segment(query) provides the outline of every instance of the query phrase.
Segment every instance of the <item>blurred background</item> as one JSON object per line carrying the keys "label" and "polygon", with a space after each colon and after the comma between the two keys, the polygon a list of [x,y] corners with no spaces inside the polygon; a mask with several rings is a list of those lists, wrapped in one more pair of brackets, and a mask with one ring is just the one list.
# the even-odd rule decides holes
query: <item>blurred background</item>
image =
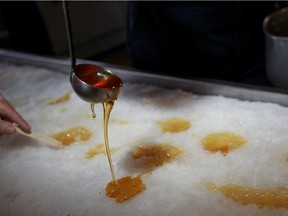
{"label": "blurred background", "polygon": [[[196,50],[193,57],[190,47],[183,46],[184,42],[180,39],[176,44],[177,48],[171,52],[171,46],[164,43],[161,36],[154,33],[147,34],[146,39],[152,35],[158,37],[158,42],[148,48],[143,42],[143,32],[149,32],[152,28],[150,24],[158,19],[152,20],[160,12],[155,10],[153,15],[154,4],[147,1],[141,17],[136,16],[131,22],[141,24],[141,18],[147,21],[146,29],[141,27],[134,29],[129,28],[129,41],[132,41],[131,32],[135,34],[133,40],[140,43],[136,45],[132,56],[131,45],[128,53],[127,24],[128,1],[68,1],[70,13],[76,58],[99,61],[120,66],[134,67],[140,69],[162,72],[166,74],[188,78],[201,77],[237,81],[262,85],[272,85],[266,77],[263,61],[254,67],[246,68],[245,63],[253,62],[253,58],[258,58],[257,51],[263,59],[264,51],[263,37],[255,40],[259,46],[251,47],[249,41],[253,41],[253,37],[245,37],[246,33],[243,29],[248,25],[248,31],[255,32],[249,25],[263,19],[255,20],[254,12],[265,7],[265,3],[273,5],[274,11],[287,6],[287,1],[267,1],[259,2],[247,1],[250,5],[247,10],[235,15],[235,17],[243,22],[243,28],[237,24],[239,29],[239,49],[241,53],[235,53],[240,56],[236,62],[229,61],[233,56],[229,54],[223,64],[227,66],[227,61],[232,69],[228,68],[227,71],[215,68],[212,64],[204,64],[196,59],[200,53]],[[62,1],[0,1],[0,48],[41,55],[61,57],[69,57],[69,50]],[[162,63],[159,52],[152,56],[151,47],[160,45],[164,48],[163,55],[170,52],[173,57],[172,61],[165,59]],[[172,31],[165,34],[165,38],[177,31],[178,25],[175,25]],[[135,55],[141,61],[145,64],[135,64]],[[184,34],[191,42],[194,36]],[[212,24],[199,23],[199,28]],[[221,18],[221,14],[217,17],[218,21],[222,19],[228,20],[225,16]],[[262,33],[261,25],[257,25],[257,31]],[[193,72],[186,76],[188,67]],[[185,20],[185,13],[182,17],[185,22],[192,22]],[[171,66],[171,62],[175,64],[176,68]],[[177,1],[166,1],[172,4]],[[146,13],[151,11],[150,18]],[[244,13],[251,16],[245,18]],[[185,10],[185,4],[180,7]],[[130,10],[128,17],[132,18]],[[194,60],[192,69],[191,59]],[[131,56],[134,57],[132,65]],[[205,71],[205,65],[207,74],[203,75]],[[220,43],[220,49],[224,48]],[[206,61],[212,62],[210,58]],[[156,67],[158,63],[162,66]],[[178,13],[175,18],[179,18]],[[196,74],[197,70],[201,74]],[[171,28],[169,23],[168,30]],[[143,56],[147,58],[146,62]]]}
{"label": "blurred background", "polygon": [[[54,56],[69,56],[68,44],[63,11],[62,1],[0,1],[0,48],[4,48],[36,54]],[[126,22],[127,2],[123,1],[87,1],[83,2],[79,1],[70,1],[69,5],[72,27],[74,41],[75,51],[77,58],[101,61],[114,64],[126,66],[130,65],[126,48]]]}

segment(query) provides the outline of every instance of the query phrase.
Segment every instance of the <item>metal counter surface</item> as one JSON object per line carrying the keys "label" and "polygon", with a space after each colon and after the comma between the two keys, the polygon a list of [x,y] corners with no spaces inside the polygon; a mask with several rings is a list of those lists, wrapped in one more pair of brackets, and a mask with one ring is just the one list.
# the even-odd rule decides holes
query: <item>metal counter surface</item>
{"label": "metal counter surface", "polygon": [[[101,62],[81,59],[77,59],[76,64],[85,63],[89,63],[98,65],[108,69],[120,76],[124,83],[127,82],[150,84],[172,89],[180,89],[202,95],[221,95],[227,97],[236,98],[242,100],[276,103],[283,106],[288,106],[288,89],[284,89],[252,85],[232,82],[206,79],[187,79],[161,75],[152,73],[147,71],[140,71],[132,68],[122,67]],[[26,53],[0,49],[0,61],[10,62],[15,64],[30,65],[53,69],[57,72],[61,72],[70,74],[70,58],[60,58],[35,55]]]}

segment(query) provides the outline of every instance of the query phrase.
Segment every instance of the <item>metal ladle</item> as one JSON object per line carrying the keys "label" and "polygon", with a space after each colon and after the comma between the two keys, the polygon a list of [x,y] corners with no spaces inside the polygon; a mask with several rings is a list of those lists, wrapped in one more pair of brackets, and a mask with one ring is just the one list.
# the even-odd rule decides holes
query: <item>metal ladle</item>
{"label": "metal ladle", "polygon": [[121,79],[117,75],[113,74],[110,70],[104,68],[93,64],[80,64],[76,65],[75,51],[74,50],[72,34],[69,10],[65,0],[63,0],[63,7],[68,40],[70,56],[71,58],[71,65],[70,82],[73,89],[78,96],[83,100],[88,102],[92,104],[97,103],[101,103],[105,102],[114,101],[118,98],[119,92],[123,84]]}

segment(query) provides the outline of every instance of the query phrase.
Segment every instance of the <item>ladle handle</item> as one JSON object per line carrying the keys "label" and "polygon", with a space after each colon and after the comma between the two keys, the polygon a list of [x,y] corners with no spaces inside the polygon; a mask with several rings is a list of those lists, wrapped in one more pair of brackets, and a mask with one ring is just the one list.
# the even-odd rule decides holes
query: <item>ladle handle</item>
{"label": "ladle handle", "polygon": [[68,40],[69,51],[71,60],[71,73],[73,72],[76,64],[75,52],[74,49],[72,33],[70,17],[69,9],[68,5],[65,0],[62,1],[63,5],[63,8],[65,20],[66,31]]}

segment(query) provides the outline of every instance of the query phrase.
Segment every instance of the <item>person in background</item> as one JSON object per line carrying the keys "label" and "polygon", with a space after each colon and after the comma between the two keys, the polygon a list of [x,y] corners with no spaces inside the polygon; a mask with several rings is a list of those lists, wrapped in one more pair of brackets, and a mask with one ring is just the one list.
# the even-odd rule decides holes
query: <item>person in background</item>
{"label": "person in background", "polygon": [[15,123],[20,127],[20,129],[27,133],[31,133],[31,127],[15,109],[5,98],[0,92],[0,136],[7,135],[11,135],[15,133],[16,133],[16,131],[12,124]]}
{"label": "person in background", "polygon": [[203,78],[243,82],[264,85],[272,85],[266,77],[265,66],[265,48],[264,33],[262,27],[264,18],[275,10],[276,2],[268,1],[254,1],[256,2],[245,1],[175,1],[153,2],[149,1],[128,1],[127,29],[127,47],[132,66],[139,69],[155,71],[168,75],[190,78]]}

